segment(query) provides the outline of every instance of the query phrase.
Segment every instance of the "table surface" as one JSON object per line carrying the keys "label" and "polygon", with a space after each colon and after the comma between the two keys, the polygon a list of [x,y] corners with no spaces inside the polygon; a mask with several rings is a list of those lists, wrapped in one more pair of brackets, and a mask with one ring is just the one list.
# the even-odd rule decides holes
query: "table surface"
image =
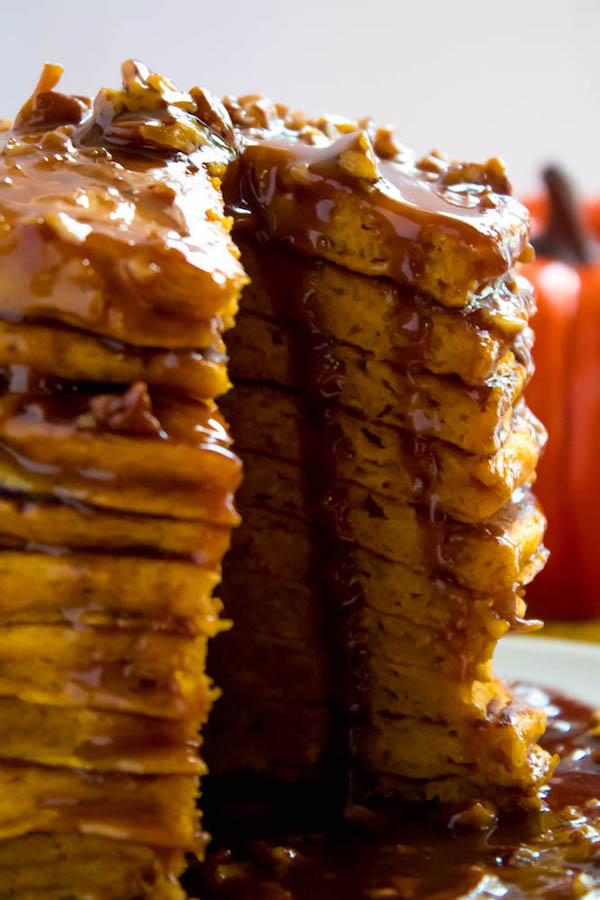
{"label": "table surface", "polygon": [[544,627],[539,633],[540,637],[559,638],[600,643],[600,619],[583,622],[569,622],[563,621],[547,622]]}

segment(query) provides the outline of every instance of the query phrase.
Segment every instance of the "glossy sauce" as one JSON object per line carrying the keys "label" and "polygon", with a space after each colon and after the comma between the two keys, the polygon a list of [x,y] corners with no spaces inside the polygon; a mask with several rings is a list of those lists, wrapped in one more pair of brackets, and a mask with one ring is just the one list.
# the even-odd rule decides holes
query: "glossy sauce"
{"label": "glossy sauce", "polygon": [[185,884],[189,892],[210,900],[403,900],[458,900],[462,898],[552,898],[566,900],[588,896],[600,888],[600,739],[590,732],[599,723],[591,708],[553,692],[521,684],[515,691],[547,710],[548,730],[541,742],[550,752],[561,752],[561,762],[546,791],[542,811],[503,817],[480,829],[459,824],[461,810],[453,807],[372,813],[356,808],[346,823],[333,826],[318,822],[319,811],[264,806],[218,808],[207,815],[207,825],[216,835],[206,864],[187,874]]}
{"label": "glossy sauce", "polygon": [[[368,132],[358,126],[329,140],[315,128],[310,142],[301,132],[290,131],[276,115],[264,128],[244,128],[245,110],[235,103],[229,107],[235,121],[241,125],[240,134],[243,147],[232,206],[246,214],[259,215],[261,226],[271,235],[304,252],[336,260],[367,274],[388,276],[401,283],[429,284],[427,269],[435,254],[434,242],[439,234],[449,239],[458,258],[468,266],[468,275],[456,275],[457,283],[441,286],[439,296],[459,294],[449,303],[461,306],[476,285],[481,285],[506,271],[527,247],[528,215],[513,197],[503,174],[490,173],[486,167],[470,167],[471,184],[444,159],[432,156],[427,164],[402,148],[393,160],[375,156]],[[363,218],[378,236],[382,259],[358,259],[351,254],[347,260],[336,245],[333,217],[350,196],[354,198],[355,215],[361,205]]]}

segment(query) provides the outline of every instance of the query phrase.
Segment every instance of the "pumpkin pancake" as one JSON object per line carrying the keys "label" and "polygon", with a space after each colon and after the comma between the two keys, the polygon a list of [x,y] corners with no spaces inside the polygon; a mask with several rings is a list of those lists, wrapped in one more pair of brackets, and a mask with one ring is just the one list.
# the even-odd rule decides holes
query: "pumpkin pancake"
{"label": "pumpkin pancake", "polygon": [[354,346],[392,364],[424,368],[436,374],[456,375],[469,385],[483,384],[493,373],[510,348],[527,363],[533,334],[527,325],[535,310],[532,286],[523,278],[512,274],[487,287],[459,311],[443,307],[426,294],[396,284],[390,280],[369,278],[320,260],[307,261],[282,245],[258,243],[250,239],[241,227],[233,236],[242,250],[245,269],[252,278],[241,298],[241,312],[261,316],[268,321],[270,334],[264,348],[271,356],[285,339],[285,333],[302,326],[302,315],[307,315],[320,334]]}
{"label": "pumpkin pancake", "polygon": [[[37,900],[42,894],[46,900],[64,900],[65,896],[80,900],[129,900],[133,896],[146,900],[183,900],[184,896],[175,876],[184,868],[183,854],[179,851],[150,847],[104,837],[74,833],[34,832],[23,836],[6,840],[0,843],[0,899],[5,900]],[[82,890],[72,888],[81,884]]]}
{"label": "pumpkin pancake", "polygon": [[[135,632],[43,625],[19,625],[0,628],[0,696],[14,697],[28,702],[67,707],[88,705],[92,708],[138,713],[157,717],[203,719],[216,693],[204,671],[207,640],[203,636],[191,638],[157,632]],[[30,665],[35,656],[36,666]]]}
{"label": "pumpkin pancake", "polygon": [[0,625],[43,624],[113,627],[128,630],[166,631],[188,635],[202,634],[212,638],[227,625],[219,617],[223,604],[211,594],[219,580],[219,570],[200,567],[190,561],[144,557],[125,554],[116,555],[67,551],[51,554],[41,549],[37,552],[0,551],[0,592],[5,602],[0,611]]}
{"label": "pumpkin pancake", "polygon": [[[428,493],[436,497],[436,504],[440,511],[460,521],[479,521],[489,518],[505,504],[516,490],[535,476],[535,465],[545,441],[545,433],[535,418],[524,408],[515,412],[509,437],[501,449],[491,457],[466,454],[447,444],[433,439],[414,439],[409,433],[378,424],[368,423],[344,412],[332,411],[329,422],[339,478],[355,483],[395,500],[418,502]],[[287,395],[267,390],[263,399],[256,391],[254,395],[261,408],[254,432],[243,433],[249,446],[239,447],[244,453],[244,480],[237,494],[239,505],[258,506],[301,515],[305,502],[307,472],[299,467],[297,460],[287,461],[298,442],[299,434],[287,437],[285,427],[301,426],[302,409],[298,407],[298,419],[284,413],[298,406]],[[244,421],[253,411],[245,405],[240,415]],[[272,418],[274,424],[270,432],[265,429],[267,418]],[[233,427],[238,423],[234,415]]]}
{"label": "pumpkin pancake", "polygon": [[221,338],[217,336],[210,346],[202,349],[168,349],[139,347],[110,339],[100,339],[96,336],[76,329],[32,322],[9,322],[0,320],[0,368],[13,365],[26,366],[53,378],[74,381],[106,382],[121,385],[142,381],[154,388],[170,389],[202,399],[211,399],[227,391],[230,385],[227,375],[225,347]]}
{"label": "pumpkin pancake", "polygon": [[[395,144],[389,129],[376,129],[369,123],[325,117],[314,119],[290,115],[264,98],[248,97],[226,101],[226,107],[240,130],[242,183],[268,234],[307,254],[326,258],[351,270],[374,276],[386,276],[422,289],[449,307],[463,307],[483,284],[500,276],[521,258],[529,259],[528,214],[513,196],[503,164],[495,158],[484,164],[452,163],[441,154],[433,153],[420,159],[411,151]],[[236,184],[230,190],[236,196]]]}
{"label": "pumpkin pancake", "polygon": [[[426,370],[400,368],[349,345],[339,344],[324,347],[315,364],[315,383],[341,407],[360,415],[367,421],[378,422],[410,430],[418,436],[432,436],[449,442],[471,453],[492,454],[502,446],[509,433],[513,407],[521,396],[531,374],[530,367],[518,362],[510,349],[500,361],[494,373],[482,384],[468,388],[454,376],[436,376]],[[228,340],[231,376],[235,383],[260,382],[294,388],[295,378],[290,360],[291,349],[283,340],[275,345],[274,352],[264,352],[269,345],[271,329],[268,320],[249,314],[239,316],[237,329]]]}
{"label": "pumpkin pancake", "polygon": [[119,771],[140,774],[205,774],[206,767],[199,757],[199,742],[196,721],[160,718],[81,707],[62,707],[25,702],[11,697],[1,697],[0,702],[0,727],[4,733],[3,754],[5,758],[32,762],[54,767],[69,767],[97,771]]}
{"label": "pumpkin pancake", "polygon": [[231,440],[214,404],[200,404],[171,394],[152,398],[142,383],[110,394],[78,390],[74,382],[59,382],[56,395],[40,389],[35,379],[32,392],[6,392],[0,401],[0,470],[7,472],[5,487],[33,493],[52,494],[127,511],[190,518],[202,518],[225,525],[235,525],[239,520],[233,507],[233,495],[241,476],[240,462],[230,449]]}
{"label": "pumpkin pancake", "polygon": [[197,835],[197,817],[194,800],[198,785],[196,777],[175,775],[145,776],[112,772],[96,773],[75,769],[62,769],[22,763],[2,762],[0,766],[0,783],[3,799],[0,815],[0,837],[6,839],[38,831],[75,832],[102,837],[114,837],[123,841],[176,849],[202,847]]}

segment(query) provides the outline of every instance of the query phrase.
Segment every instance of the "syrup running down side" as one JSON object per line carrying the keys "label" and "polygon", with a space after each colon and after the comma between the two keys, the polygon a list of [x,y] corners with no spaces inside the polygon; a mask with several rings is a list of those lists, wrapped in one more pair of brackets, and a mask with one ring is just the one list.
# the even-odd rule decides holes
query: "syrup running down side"
{"label": "syrup running down side", "polygon": [[[558,752],[562,759],[549,785],[544,789],[542,811],[497,818],[491,809],[478,803],[469,809],[431,806],[428,810],[380,815],[356,808],[349,821],[326,830],[315,830],[315,808],[307,814],[312,827],[300,835],[290,812],[265,805],[213,811],[209,825],[216,838],[205,865],[191,870],[187,878],[187,890],[208,900],[387,900],[430,898],[441,900],[482,897],[515,900],[532,897],[555,898],[597,897],[600,886],[600,727],[594,709],[559,694],[528,685],[517,685],[514,692],[546,710],[549,725],[541,744],[552,753]],[[237,823],[236,833],[232,835],[232,821]]]}

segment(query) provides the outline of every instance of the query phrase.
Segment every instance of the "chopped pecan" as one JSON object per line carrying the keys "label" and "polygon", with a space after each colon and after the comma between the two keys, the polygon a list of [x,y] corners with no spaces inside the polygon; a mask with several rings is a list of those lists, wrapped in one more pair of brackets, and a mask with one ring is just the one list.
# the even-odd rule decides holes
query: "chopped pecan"
{"label": "chopped pecan", "polygon": [[236,138],[231,118],[223,103],[203,88],[195,87],[190,90],[190,95],[196,104],[196,114],[200,120],[216,133],[229,145],[234,147],[236,143]]}
{"label": "chopped pecan", "polygon": [[276,105],[270,100],[259,95],[246,95],[238,98],[225,98],[223,102],[234,124],[239,127],[270,130],[281,124],[281,119]]}
{"label": "chopped pecan", "polygon": [[20,110],[15,119],[13,130],[19,132],[30,131],[38,129],[48,130],[54,126],[69,124],[78,124],[89,110],[91,102],[85,97],[65,95],[54,90],[59,81],[63,71],[61,66],[47,63],[44,66],[38,82],[31,96]]}
{"label": "chopped pecan", "polygon": [[162,431],[160,423],[152,413],[152,405],[147,386],[143,381],[132,384],[123,394],[117,395],[113,394],[97,395],[90,400],[90,410],[97,424],[113,431],[139,435],[158,435]]}
{"label": "chopped pecan", "polygon": [[376,155],[384,159],[391,159],[397,156],[400,151],[400,147],[395,141],[395,132],[393,126],[380,126],[376,129],[373,144]]}
{"label": "chopped pecan", "polygon": [[311,120],[309,124],[318,129],[332,141],[334,141],[343,134],[347,134],[357,130],[360,127],[357,121],[331,115],[329,116],[322,116],[316,119]]}
{"label": "chopped pecan", "polygon": [[507,176],[505,164],[499,158],[491,158],[482,164],[476,163],[453,163],[448,166],[443,176],[443,183],[448,186],[459,184],[474,184],[491,187],[493,191],[499,194],[512,194],[512,186]]}
{"label": "chopped pecan", "polygon": [[93,114],[79,130],[79,140],[84,143],[95,143],[99,132],[106,140],[121,144],[141,145],[178,151],[188,154],[209,143],[207,128],[196,115],[197,105],[191,94],[177,91],[167,79],[156,73],[151,72],[139,62],[129,60],[122,65],[123,86],[122,90],[101,89],[94,102]]}
{"label": "chopped pecan", "polygon": [[368,135],[365,131],[357,132],[356,139],[351,146],[342,153],[340,159],[340,167],[343,171],[352,176],[370,182],[375,182],[379,179],[380,175],[375,154]]}
{"label": "chopped pecan", "polygon": [[446,156],[440,151],[436,150],[432,150],[431,152],[425,155],[416,162],[416,167],[423,171],[435,174],[441,174],[447,167],[448,161]]}

